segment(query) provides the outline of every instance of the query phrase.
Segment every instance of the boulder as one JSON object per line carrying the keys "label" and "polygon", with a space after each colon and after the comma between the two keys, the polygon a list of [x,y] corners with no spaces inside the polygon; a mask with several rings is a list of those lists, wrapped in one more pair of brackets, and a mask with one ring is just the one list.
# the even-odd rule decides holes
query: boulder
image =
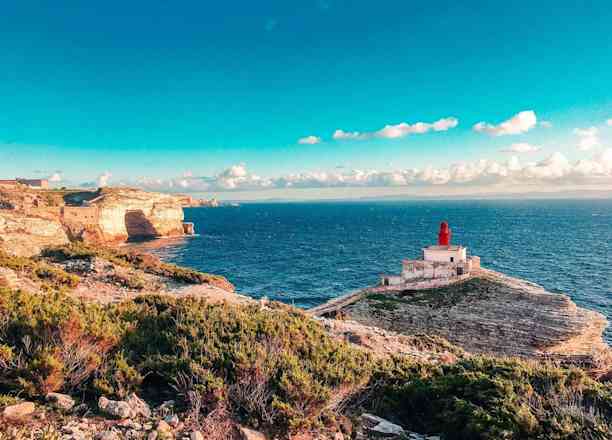
{"label": "boulder", "polygon": [[126,401],[130,406],[137,417],[139,415],[148,419],[151,415],[151,410],[148,404],[138,397],[135,393],[131,393],[126,400]]}
{"label": "boulder", "polygon": [[18,419],[22,418],[31,414],[35,411],[35,407],[34,403],[30,402],[24,402],[16,404],[5,407],[2,413],[3,416],[10,419]]}
{"label": "boulder", "polygon": [[105,397],[100,397],[98,404],[100,410],[106,414],[123,419],[128,418],[139,417],[139,416],[147,418],[151,416],[151,411],[147,403],[140,399],[136,394],[131,393],[125,401],[117,401],[108,399]]}
{"label": "boulder", "polygon": [[402,436],[406,434],[405,430],[400,426],[392,423],[387,420],[371,414],[365,413],[360,417],[364,426],[367,430],[383,436],[397,437]]}
{"label": "boulder", "polygon": [[132,409],[128,403],[124,401],[116,401],[108,399],[103,396],[98,400],[98,406],[101,412],[114,417],[123,418],[133,417],[133,413]]}
{"label": "boulder", "polygon": [[57,393],[48,393],[46,396],[46,400],[54,407],[61,410],[68,411],[72,409],[75,405],[75,401],[69,396],[65,394]]}

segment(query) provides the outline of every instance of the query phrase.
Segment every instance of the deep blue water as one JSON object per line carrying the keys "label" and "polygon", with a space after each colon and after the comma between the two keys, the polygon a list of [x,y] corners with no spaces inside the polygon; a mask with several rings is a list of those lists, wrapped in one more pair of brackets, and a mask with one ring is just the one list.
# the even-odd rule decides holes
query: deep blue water
{"label": "deep blue water", "polygon": [[[600,311],[612,320],[612,200],[531,200],[527,201],[443,201],[252,204],[214,209],[190,208],[185,211],[186,220],[195,222],[198,236],[179,240],[158,242],[146,246],[167,261],[226,276],[236,285],[238,291],[254,297],[263,296],[309,308],[351,290],[374,284],[381,272],[399,273],[402,258],[419,256],[421,247],[435,242],[440,220],[448,220],[453,230],[453,242],[467,246],[470,253],[481,256],[483,266],[541,284],[550,291],[568,293],[578,305]],[[609,327],[605,337],[612,342],[612,331]]]}

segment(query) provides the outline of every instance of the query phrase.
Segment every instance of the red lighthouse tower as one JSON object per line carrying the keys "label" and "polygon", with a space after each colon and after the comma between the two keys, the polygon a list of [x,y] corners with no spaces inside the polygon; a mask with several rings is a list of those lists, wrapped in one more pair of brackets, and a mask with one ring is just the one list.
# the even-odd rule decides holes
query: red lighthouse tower
{"label": "red lighthouse tower", "polygon": [[440,229],[438,235],[438,245],[443,246],[449,246],[451,241],[452,232],[448,225],[449,224],[445,221],[440,224]]}

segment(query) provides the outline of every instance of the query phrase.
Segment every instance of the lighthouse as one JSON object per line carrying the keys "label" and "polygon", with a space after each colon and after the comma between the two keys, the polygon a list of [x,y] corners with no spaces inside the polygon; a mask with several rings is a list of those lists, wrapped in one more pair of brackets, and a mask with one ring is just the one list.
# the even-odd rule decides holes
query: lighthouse
{"label": "lighthouse", "polygon": [[468,257],[467,248],[461,245],[451,243],[452,231],[447,221],[442,221],[439,227],[437,244],[428,246],[422,249],[422,258],[414,260],[410,259],[403,260],[401,275],[381,275],[380,285],[384,287],[399,286],[417,288],[426,288],[437,287],[460,279],[464,279],[480,268],[480,258],[472,255]]}
{"label": "lighthouse", "polygon": [[438,244],[423,248],[423,261],[457,263],[467,261],[467,248],[460,245],[451,245],[451,239],[452,233],[448,223],[444,221],[440,223],[438,235]]}
{"label": "lighthouse", "polygon": [[438,235],[438,245],[441,246],[449,246],[450,244],[452,233],[446,221],[443,221],[440,225],[440,227]]}

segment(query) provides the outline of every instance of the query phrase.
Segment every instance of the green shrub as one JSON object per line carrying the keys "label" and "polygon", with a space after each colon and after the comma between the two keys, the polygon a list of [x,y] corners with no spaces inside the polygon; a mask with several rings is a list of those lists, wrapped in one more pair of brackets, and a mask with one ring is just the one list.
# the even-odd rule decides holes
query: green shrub
{"label": "green shrub", "polygon": [[180,267],[172,264],[162,262],[159,258],[150,254],[124,251],[102,246],[95,248],[81,242],[74,242],[68,245],[48,248],[42,252],[42,256],[59,262],[74,259],[91,259],[95,257],[100,257],[120,266],[134,268],[148,273],[173,279],[179,282],[194,284],[211,284],[226,290],[233,291],[234,287],[228,280],[221,276],[200,272],[193,269]]}
{"label": "green shrub", "polygon": [[[100,394],[122,398],[134,391],[154,401],[175,397],[196,416],[205,416],[215,409],[228,409],[237,420],[283,436],[288,432],[329,427],[334,421],[338,407],[347,408],[348,416],[368,410],[418,432],[444,435],[444,439],[608,439],[612,414],[612,385],[593,381],[582,370],[557,368],[549,365],[484,357],[465,357],[451,365],[438,365],[401,358],[374,361],[367,353],[330,338],[316,321],[295,308],[272,302],[269,309],[253,305],[210,304],[201,299],[148,295],[113,306],[87,305],[60,292],[37,295],[0,289],[0,395],[13,396],[41,397],[49,391],[78,392],[86,399],[96,399]],[[414,334],[410,342],[429,350],[465,354],[439,338]]]}
{"label": "green shrub", "polygon": [[385,362],[372,378],[371,383],[376,385],[376,390],[370,401],[370,409],[382,414],[392,415],[394,421],[418,432],[441,433],[448,439],[603,439],[608,439],[612,414],[612,387],[590,380],[582,370],[569,370],[543,365],[538,366],[517,360],[503,360],[484,357],[474,357],[462,360],[453,365],[429,366],[398,359]]}
{"label": "green shrub", "polygon": [[96,377],[93,382],[93,388],[97,393],[107,396],[113,396],[121,399],[125,398],[128,394],[139,390],[144,378],[128,361],[124,353],[119,351],[97,371],[95,375]]}
{"label": "green shrub", "polygon": [[8,255],[5,251],[0,250],[0,267],[8,268],[20,273],[34,280],[42,283],[42,287],[51,290],[65,288],[74,288],[79,284],[80,278],[76,275],[68,273],[62,269],[32,258]]}
{"label": "green shrub", "polygon": [[107,308],[95,305],[88,305],[73,299],[62,293],[32,294],[24,292],[0,289],[0,315],[3,319],[0,326],[0,392],[20,392],[33,397],[60,390],[75,390],[89,380],[94,371],[102,365],[104,355],[117,345],[121,336],[122,328]]}
{"label": "green shrub", "polygon": [[[344,343],[336,342],[326,335],[320,325],[299,310],[276,304],[272,310],[263,310],[256,306],[213,305],[193,298],[179,300],[160,296],[145,296],[120,306],[121,316],[131,324],[123,346],[140,372],[148,378],[144,381],[159,390],[173,384],[179,376],[198,385],[205,400],[214,403],[230,394],[244,397],[233,402],[243,411],[242,416],[249,422],[291,429],[316,425],[320,421],[333,390],[343,386],[353,386],[368,378],[370,359],[366,353],[351,348]],[[257,411],[250,408],[245,400],[252,392],[258,396]]]}

